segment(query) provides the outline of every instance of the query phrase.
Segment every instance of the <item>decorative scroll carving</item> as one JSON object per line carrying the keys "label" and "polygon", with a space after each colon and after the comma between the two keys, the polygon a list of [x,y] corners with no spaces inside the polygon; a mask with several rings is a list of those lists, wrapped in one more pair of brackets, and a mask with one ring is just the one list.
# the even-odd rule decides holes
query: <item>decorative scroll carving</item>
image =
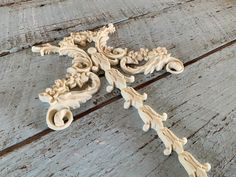
{"label": "decorative scroll carving", "polygon": [[[174,74],[178,74],[182,72],[183,72],[184,68],[183,63],[179,60],[173,57],[172,58],[170,54],[168,54],[166,48],[163,48],[159,47],[150,51],[147,49],[140,49],[140,51],[136,52],[133,51],[129,52],[127,56],[122,57],[121,62],[120,60],[120,65],[123,71],[130,74],[144,73],[146,75],[152,73],[156,70],[156,71],[160,71],[166,64],[166,70],[171,73]],[[142,65],[138,64],[144,60],[146,63]],[[132,67],[128,66],[132,64]]]}
{"label": "decorative scroll carving", "polygon": [[[180,162],[186,170],[190,177],[207,177],[207,173],[210,169],[210,164],[207,163],[203,164],[199,163],[190,153],[184,150],[184,146],[187,142],[187,138],[178,138],[171,130],[164,126],[163,122],[167,120],[167,113],[159,114],[153,110],[150,106],[143,104],[147,97],[147,93],[140,94],[133,88],[126,85],[135,81],[134,76],[126,76],[116,69],[111,66],[119,64],[121,68],[125,73],[134,74],[140,73],[149,74],[155,71],[159,71],[165,67],[167,72],[174,74],[179,74],[184,70],[184,66],[182,62],[168,54],[166,48],[159,47],[151,50],[141,48],[139,51],[130,51],[120,48],[114,48],[107,46],[108,34],[116,32],[112,23],[96,31],[88,31],[72,33],[59,42],[59,46],[54,46],[50,44],[45,44],[40,47],[32,47],[32,52],[38,52],[42,55],[53,53],[57,53],[60,55],[66,55],[72,58],[72,66],[67,69],[67,74],[65,79],[56,80],[54,85],[50,88],[47,88],[44,92],[39,94],[40,101],[49,102],[50,106],[47,113],[46,121],[50,129],[61,130],[68,127],[73,122],[73,116],[69,108],[79,108],[81,103],[84,103],[91,98],[93,94],[97,92],[100,86],[100,78],[94,73],[102,69],[105,73],[105,77],[109,84],[106,89],[109,93],[115,88],[119,89],[124,100],[124,108],[127,109],[131,106],[135,107],[144,123],[143,130],[147,131],[151,128],[155,130],[165,146],[164,154],[169,155],[173,150],[177,153]],[[87,43],[91,43],[94,42],[94,47],[89,47],[86,52],[78,46],[85,47]]]}
{"label": "decorative scroll carving", "polygon": [[[70,72],[72,73],[68,73],[66,79],[58,80],[55,81],[55,85],[52,86],[52,88],[47,88],[44,92],[39,94],[39,96],[40,100],[44,102],[48,102],[50,105],[46,119],[48,124],[49,128],[56,130],[60,130],[65,128],[69,126],[73,119],[73,116],[69,108],[73,108],[74,109],[79,108],[81,103],[85,103],[88,100],[92,98],[92,94],[96,93],[98,90],[100,86],[100,81],[99,77],[95,74],[91,72],[83,73],[76,73]],[[67,116],[69,119],[69,121],[66,120],[66,122],[64,126],[62,126],[63,122],[62,124],[63,119],[59,118],[61,119],[58,121],[58,117],[63,117],[57,115],[62,115],[61,109],[66,109],[68,113],[69,111],[71,116]],[[91,84],[87,86],[84,90],[76,90],[72,91],[70,90],[79,87],[77,88],[82,88],[87,82],[91,82]],[[60,112],[57,114],[55,113]],[[65,112],[64,110],[63,113]],[[57,123],[60,122],[59,124]]]}

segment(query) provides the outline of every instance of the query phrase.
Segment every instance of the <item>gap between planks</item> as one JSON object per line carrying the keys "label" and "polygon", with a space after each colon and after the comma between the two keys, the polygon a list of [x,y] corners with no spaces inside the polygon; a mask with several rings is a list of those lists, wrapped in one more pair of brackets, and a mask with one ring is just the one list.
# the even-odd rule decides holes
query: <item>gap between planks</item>
{"label": "gap between planks", "polygon": [[[21,46],[19,49],[11,51],[11,49],[4,50],[0,51],[0,57],[1,57],[14,53],[22,51],[29,48],[33,46],[40,45],[46,43],[51,43],[56,41],[62,39],[61,37],[59,38],[54,38],[50,40],[48,40],[32,43],[34,44],[30,44],[26,46]],[[139,14],[135,16],[127,17],[129,18],[120,19],[116,21],[110,22],[113,23],[114,25],[118,25],[118,24],[126,22],[132,19],[138,18],[142,16],[146,15],[149,13],[145,13],[143,14]],[[63,28],[57,29],[53,29],[49,31],[60,31],[75,27],[79,24],[77,24],[75,25]],[[96,30],[104,26],[103,24],[101,25],[99,25],[92,28],[88,28],[87,30],[92,31]],[[49,32],[48,30],[47,32]]]}
{"label": "gap between planks", "polygon": [[[174,8],[182,5],[188,3],[192,2],[194,0],[187,0],[187,1],[180,3],[174,4],[176,5],[171,5],[160,10],[155,11],[151,11],[144,13],[142,13],[128,17],[120,19],[115,20],[109,23],[113,23],[114,25],[118,25],[122,24],[127,23],[131,20],[133,20],[146,17],[149,18],[149,17],[153,18],[153,16],[156,16],[162,12],[163,12],[171,8]],[[0,57],[1,57],[14,53],[18,53],[16,52],[22,51],[36,45],[40,45],[46,43],[51,43],[62,39],[62,37],[56,37],[54,38],[49,40],[39,41],[41,42],[36,42],[32,44],[28,44],[21,46],[18,48],[13,47],[13,48],[8,49],[4,49],[0,51]],[[69,30],[67,29],[73,28],[79,25],[79,22],[78,24],[70,25],[66,27],[61,28],[57,28],[46,31],[44,32],[60,31]],[[105,25],[103,24],[90,28],[89,28],[86,30],[93,31],[99,29]],[[22,0],[22,2],[27,2],[32,0]],[[14,5],[16,3],[10,3],[10,5]],[[78,19],[74,19],[72,20],[76,20]],[[64,22],[59,22],[62,23]],[[1,4],[0,6],[1,8]],[[21,4],[21,1],[20,2]]]}
{"label": "gap between planks", "polygon": [[[48,134],[54,131],[48,128],[44,130],[22,141],[4,149],[1,151],[0,152],[0,157],[7,155],[7,154],[24,146],[31,143],[31,142],[35,141]],[[120,94],[117,95],[91,108],[75,116],[74,117],[74,122],[87,115],[105,106],[118,100],[122,98]],[[183,64],[186,67],[203,59],[223,49],[235,44],[236,43],[236,39],[233,40],[203,54]],[[134,87],[136,90],[140,90],[140,89],[145,87],[153,83],[170,75],[172,74],[166,72],[165,73],[147,81]]]}

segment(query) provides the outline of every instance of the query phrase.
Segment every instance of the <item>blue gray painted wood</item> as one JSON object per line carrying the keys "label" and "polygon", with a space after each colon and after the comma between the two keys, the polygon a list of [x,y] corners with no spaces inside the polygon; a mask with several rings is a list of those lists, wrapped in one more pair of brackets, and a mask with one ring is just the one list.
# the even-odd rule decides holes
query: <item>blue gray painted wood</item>
{"label": "blue gray painted wood", "polygon": [[[81,121],[75,121],[72,128],[61,132],[51,132],[46,129],[45,120],[46,106],[38,100],[37,94],[52,83],[56,79],[64,76],[66,66],[70,65],[70,59],[51,55],[43,57],[31,53],[29,48],[34,44],[50,41],[56,41],[72,31],[90,29],[112,22],[116,22],[117,32],[111,38],[111,45],[131,48],[165,46],[176,56],[180,58],[189,65],[184,73],[178,76],[165,77],[166,75],[159,77],[163,72],[153,74],[149,76],[137,75],[134,85],[145,90],[150,95],[148,101],[155,109],[169,113],[170,117],[169,124],[178,134],[190,136],[189,149],[202,160],[208,159],[213,165],[211,175],[222,176],[233,176],[235,169],[235,138],[233,128],[235,124],[235,105],[233,92],[235,88],[235,77],[228,69],[234,69],[235,64],[232,60],[235,56],[235,47],[227,47],[227,45],[233,45],[236,34],[235,28],[236,24],[236,7],[234,1],[161,1],[136,1],[118,1],[111,3],[107,1],[63,1],[55,0],[34,1],[22,0],[14,1],[8,0],[0,3],[0,13],[1,19],[0,24],[0,64],[1,68],[0,101],[1,122],[0,153],[2,158],[0,166],[0,174],[15,176],[49,176],[53,174],[57,176],[76,176],[78,171],[82,177],[87,173],[96,176],[134,176],[138,174],[142,176],[161,176],[186,175],[178,163],[175,155],[168,158],[162,155],[162,146],[156,136],[151,132],[146,134],[141,131],[141,122],[133,110],[123,111],[121,101],[115,102],[119,93],[116,91],[108,95],[103,88],[93,99],[74,112],[76,113],[89,112],[91,108],[97,110],[92,113],[81,118]],[[109,114],[115,114],[116,110],[123,113],[115,118],[109,116]],[[62,160],[69,154],[73,154],[65,164]],[[204,87],[205,83],[214,83],[215,87]],[[174,166],[171,172],[167,171],[167,164]],[[213,50],[223,45],[223,51]],[[214,138],[210,141],[205,141],[205,136]],[[112,152],[102,159],[102,154]],[[102,109],[97,109],[99,105],[104,105]],[[63,137],[67,140],[62,141],[59,137]],[[13,164],[8,166],[7,160]],[[197,58],[198,62],[191,64]],[[212,53],[216,53],[211,56],[206,56]],[[150,80],[154,82],[149,86]],[[181,95],[185,97],[181,101]],[[100,140],[98,135],[104,138]],[[103,146],[103,140],[107,143]],[[90,163],[91,169],[87,169]],[[49,158],[53,157],[54,162]],[[211,95],[216,92],[216,96]],[[224,144],[221,137],[225,140]]]}

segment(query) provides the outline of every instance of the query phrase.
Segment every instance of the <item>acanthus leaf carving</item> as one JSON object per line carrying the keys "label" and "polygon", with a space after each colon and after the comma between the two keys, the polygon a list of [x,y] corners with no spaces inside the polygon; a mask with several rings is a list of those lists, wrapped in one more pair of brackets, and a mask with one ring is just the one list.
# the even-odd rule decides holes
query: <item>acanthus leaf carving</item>
{"label": "acanthus leaf carving", "polygon": [[164,128],[163,121],[166,121],[167,119],[167,115],[168,114],[164,113],[161,115],[155,112],[150,106],[146,105],[144,105],[138,109],[138,112],[140,116],[144,123],[143,130],[146,131],[147,131],[151,128],[157,131],[163,128]]}
{"label": "acanthus leaf carving", "polygon": [[194,158],[192,154],[191,154],[187,151],[181,152],[183,153],[178,154],[178,157],[180,162],[183,166],[187,172],[190,177],[207,177],[207,172],[209,172],[211,168],[211,165],[208,163],[206,163],[202,164]]}
{"label": "acanthus leaf carving", "polygon": [[[147,132],[150,128],[154,129],[159,137],[165,145],[164,154],[169,155],[173,150],[177,153],[180,162],[187,172],[190,177],[207,177],[207,173],[210,169],[210,164],[206,163],[202,164],[195,159],[190,153],[184,150],[184,146],[187,142],[187,138],[178,138],[170,129],[165,126],[163,122],[167,120],[167,113],[159,114],[153,110],[150,106],[143,104],[147,97],[146,93],[141,94],[127,84],[135,81],[134,76],[126,76],[117,69],[111,66],[120,64],[120,68],[126,73],[133,74],[141,73],[148,74],[161,70],[165,67],[167,72],[174,74],[178,74],[184,71],[184,65],[180,60],[173,57],[167,52],[166,48],[158,47],[151,50],[142,48],[138,51],[130,51],[120,48],[114,48],[107,46],[108,35],[115,32],[114,24],[110,24],[97,31],[86,31],[71,33],[69,37],[65,37],[62,41],[59,42],[59,46],[54,46],[50,44],[45,44],[40,47],[32,47],[32,51],[40,53],[42,55],[53,53],[57,53],[60,55],[66,55],[72,58],[72,66],[67,69],[67,74],[65,79],[57,80],[51,88],[47,88],[44,92],[39,94],[40,101],[47,102],[50,104],[46,117],[47,126],[54,130],[61,130],[69,127],[73,120],[73,115],[69,108],[78,109],[81,104],[92,98],[92,95],[98,91],[100,87],[100,78],[94,73],[102,69],[105,73],[105,77],[108,83],[106,90],[110,92],[115,88],[119,89],[124,100],[124,108],[127,109],[131,106],[137,109],[140,116],[144,123],[143,130]],[[94,42],[94,47],[89,47],[86,52],[78,46],[85,47],[87,43],[91,43]]]}
{"label": "acanthus leaf carving", "polygon": [[95,42],[95,46],[99,52],[105,55],[105,56],[114,60],[113,62],[116,63],[118,63],[118,59],[126,55],[127,51],[126,47],[125,49],[119,48],[115,48],[107,46],[107,42],[109,38],[108,34],[114,33],[115,32],[115,28],[113,24],[108,24],[108,27],[105,27],[105,26],[98,31],[97,36],[92,40]]}
{"label": "acanthus leaf carving", "polygon": [[134,88],[130,87],[126,87],[121,90],[121,94],[125,101],[124,106],[125,109],[127,109],[131,106],[133,106],[137,109],[141,107],[142,105],[143,107],[143,102],[147,99],[147,95],[146,93],[142,94],[138,93]]}

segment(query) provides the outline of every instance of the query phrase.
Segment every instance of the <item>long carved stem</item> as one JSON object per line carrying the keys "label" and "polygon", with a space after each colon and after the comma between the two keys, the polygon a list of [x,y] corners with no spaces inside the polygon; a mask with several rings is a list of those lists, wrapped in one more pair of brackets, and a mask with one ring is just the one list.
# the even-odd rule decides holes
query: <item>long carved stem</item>
{"label": "long carved stem", "polygon": [[[41,47],[33,47],[32,52],[40,52],[41,55],[52,53],[59,53],[59,55],[67,55],[73,58],[71,67],[67,69],[67,73],[66,79],[56,80],[54,85],[39,95],[40,100],[49,103],[50,107],[47,114],[47,123],[50,128],[56,130],[60,130],[69,126],[73,120],[73,116],[69,108],[76,108],[80,107],[80,103],[83,103],[90,99],[95,92],[97,92],[100,86],[100,81],[97,75],[93,73],[100,69],[104,71],[106,79],[109,85],[106,88],[107,92],[111,92],[115,88],[119,89],[124,100],[124,108],[127,109],[131,106],[135,107],[144,123],[143,130],[147,131],[151,128],[155,130],[165,146],[164,154],[169,156],[173,150],[178,154],[178,158],[190,177],[207,177],[207,173],[211,167],[209,163],[200,164],[189,152],[184,150],[184,146],[187,142],[187,138],[178,138],[171,130],[164,126],[163,122],[167,120],[167,113],[159,114],[153,110],[150,106],[143,104],[147,98],[147,94],[140,94],[133,88],[126,85],[134,81],[134,76],[126,76],[111,66],[119,64],[123,71],[130,74],[142,73],[147,74],[161,70],[165,65],[167,72],[174,74],[178,74],[184,71],[184,67],[182,62],[168,54],[166,49],[158,47],[150,51],[147,49],[141,49],[137,52],[131,51],[127,52],[127,49],[116,48],[116,49],[107,46],[108,34],[115,32],[114,26],[110,23],[108,27],[104,27],[96,32],[89,31],[73,33],[68,37],[64,38],[59,44],[59,47],[46,44]],[[87,42],[95,42],[95,47],[88,48],[87,53],[78,47],[80,45],[85,46]],[[71,90],[77,88],[77,90]]]}

